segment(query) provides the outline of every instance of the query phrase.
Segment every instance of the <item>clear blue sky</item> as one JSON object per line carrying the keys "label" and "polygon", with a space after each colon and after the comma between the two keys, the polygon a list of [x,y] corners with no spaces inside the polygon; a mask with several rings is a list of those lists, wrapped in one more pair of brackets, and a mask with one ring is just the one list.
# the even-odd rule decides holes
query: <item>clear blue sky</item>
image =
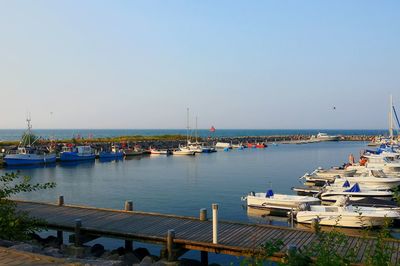
{"label": "clear blue sky", "polygon": [[234,128],[386,128],[389,94],[393,94],[395,102],[400,109],[400,1],[182,1],[20,1],[0,0],[0,128],[24,128],[26,112],[30,110],[34,128],[183,128],[186,124],[186,107],[190,107],[192,116],[199,115],[199,127]]}

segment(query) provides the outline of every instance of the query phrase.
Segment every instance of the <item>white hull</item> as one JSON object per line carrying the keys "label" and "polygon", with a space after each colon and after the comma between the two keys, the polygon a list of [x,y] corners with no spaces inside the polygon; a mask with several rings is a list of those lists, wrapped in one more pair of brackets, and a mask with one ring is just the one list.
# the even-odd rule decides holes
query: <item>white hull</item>
{"label": "white hull", "polygon": [[176,150],[178,151],[173,151],[172,154],[175,155],[195,155],[195,152],[194,151],[190,151],[189,149],[189,151],[183,150]]}
{"label": "white hull", "polygon": [[386,178],[364,177],[347,177],[345,178],[336,178],[334,182],[334,186],[335,185],[341,186],[346,180],[350,182],[352,184],[357,183],[361,186],[367,188],[378,188],[378,186],[380,190],[385,189],[390,190],[388,189],[393,189],[400,185],[400,178]]}
{"label": "white hull", "polygon": [[264,193],[256,193],[255,196],[247,195],[247,204],[249,207],[262,208],[276,208],[280,207],[283,209],[297,209],[301,203],[302,204],[307,203],[311,205],[314,204],[319,204],[320,200],[316,198],[304,196],[289,195],[277,194],[271,197],[266,197]]}
{"label": "white hull", "polygon": [[328,192],[326,193],[322,193],[321,198],[322,202],[323,201],[335,202],[344,196],[349,196],[351,200],[355,201],[360,200],[367,198],[372,197],[376,199],[387,200],[391,200],[393,196],[392,197],[392,193],[388,192],[389,193],[380,193],[372,194],[356,192],[352,193],[351,192],[333,193]]}
{"label": "white hull", "polygon": [[310,206],[310,210],[301,211],[297,212],[296,217],[298,223],[312,223],[313,219],[318,219],[320,224],[323,225],[345,227],[354,227],[359,228],[373,226],[382,226],[387,219],[395,219],[400,217],[399,211],[388,210],[371,207],[358,207],[349,205],[344,207],[336,206]]}
{"label": "white hull", "polygon": [[330,213],[308,212],[297,212],[296,218],[298,223],[312,223],[312,220],[318,217],[320,225],[332,226],[347,227],[360,228],[372,226],[380,226],[384,225],[385,221],[385,217],[364,217],[364,215],[361,219],[359,214],[351,215],[344,215],[341,213]]}
{"label": "white hull", "polygon": [[215,148],[223,149],[226,148],[232,148],[232,145],[230,143],[218,142],[215,144]]}

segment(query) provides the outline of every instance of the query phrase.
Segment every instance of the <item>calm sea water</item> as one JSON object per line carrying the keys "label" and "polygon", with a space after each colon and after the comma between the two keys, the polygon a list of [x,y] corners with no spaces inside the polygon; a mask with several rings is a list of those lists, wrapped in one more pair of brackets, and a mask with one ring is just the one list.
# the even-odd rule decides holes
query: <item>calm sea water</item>
{"label": "calm sea water", "polygon": [[[298,178],[306,172],[310,172],[317,167],[328,167],[344,164],[350,152],[357,156],[360,150],[365,149],[367,143],[359,142],[327,142],[303,145],[285,145],[271,146],[265,149],[246,149],[241,151],[235,150],[227,152],[222,151],[210,154],[200,154],[193,157],[183,156],[151,156],[139,157],[116,162],[98,162],[75,165],[66,165],[58,164],[54,167],[20,169],[22,175],[32,176],[32,182],[56,182],[58,187],[50,190],[19,195],[19,197],[27,199],[55,202],[59,195],[64,195],[67,203],[84,204],[100,207],[115,208],[123,208],[124,200],[133,200],[135,210],[148,211],[193,216],[198,216],[199,208],[207,208],[210,214],[211,203],[220,203],[220,219],[259,223],[268,222],[268,218],[264,218],[258,213],[248,212],[239,198],[251,191],[266,191],[271,185],[275,193],[292,193],[291,187],[301,185]],[[227,264],[233,257],[219,256],[214,256],[209,259]],[[118,246],[122,243],[114,240],[104,240],[108,246]],[[275,224],[287,225],[287,219],[278,219],[271,222]],[[199,257],[198,253],[191,252],[187,256]],[[0,169],[0,174],[11,170],[13,169]]]}
{"label": "calm sea water", "polygon": [[[64,130],[56,129],[35,129],[34,133],[43,138],[70,139],[74,136],[80,136],[86,138],[91,136],[95,138],[124,136],[131,135],[140,135],[147,136],[154,135],[177,134],[186,135],[186,129],[103,129],[68,129]],[[303,134],[306,135],[315,135],[322,131],[333,135],[341,134],[339,135],[382,135],[387,134],[387,130],[353,130],[339,129],[335,130],[315,129],[291,130],[269,129],[270,130],[255,129],[217,129],[213,134],[209,130],[202,129],[198,131],[199,136],[204,137],[213,136],[218,137],[249,136],[289,135]],[[0,140],[19,140],[25,130],[22,129],[0,129]]]}

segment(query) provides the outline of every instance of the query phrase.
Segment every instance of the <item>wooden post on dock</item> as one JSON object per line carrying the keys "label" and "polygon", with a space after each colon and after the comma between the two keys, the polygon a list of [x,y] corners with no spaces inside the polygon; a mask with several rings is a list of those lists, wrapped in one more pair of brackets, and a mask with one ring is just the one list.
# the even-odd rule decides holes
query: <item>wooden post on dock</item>
{"label": "wooden post on dock", "polygon": [[62,196],[59,196],[58,201],[58,206],[63,206],[64,204],[64,196],[60,195]]}
{"label": "wooden post on dock", "polygon": [[202,221],[206,221],[207,219],[207,209],[203,208],[201,210],[200,208],[199,220]]}
{"label": "wooden post on dock", "polygon": [[[128,251],[133,251],[133,241],[131,240],[125,240],[125,250]],[[131,201],[125,201],[125,211],[133,211],[133,202]]]}
{"label": "wooden post on dock", "polygon": [[168,230],[167,235],[167,245],[168,261],[173,261],[175,260],[173,251],[174,245],[175,231],[171,229],[172,230]]}
{"label": "wooden post on dock", "polygon": [[[201,264],[205,266],[209,265],[208,264],[208,252],[204,251],[201,251],[200,254],[201,260]],[[202,208],[201,210],[200,208],[199,220],[202,221],[207,221],[207,210],[206,208]]]}
{"label": "wooden post on dock", "polygon": [[82,223],[81,219],[76,219],[75,222],[75,245],[76,247],[80,247],[81,245],[81,231]]}
{"label": "wooden post on dock", "polygon": [[218,244],[218,204],[212,204],[213,218],[213,244]]}

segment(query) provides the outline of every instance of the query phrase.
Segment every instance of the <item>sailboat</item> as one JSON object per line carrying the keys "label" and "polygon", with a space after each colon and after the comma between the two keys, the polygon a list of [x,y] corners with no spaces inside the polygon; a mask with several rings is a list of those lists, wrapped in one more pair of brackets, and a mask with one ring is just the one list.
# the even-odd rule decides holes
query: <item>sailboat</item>
{"label": "sailboat", "polygon": [[189,144],[189,108],[187,108],[187,133],[186,146],[179,145],[179,147],[177,150],[173,150],[172,153],[174,155],[195,155],[196,152],[190,149]]}
{"label": "sailboat", "polygon": [[32,127],[30,123],[32,119],[29,117],[26,119],[28,128],[24,133],[21,140],[17,150],[12,153],[7,154],[4,158],[5,163],[10,166],[25,165],[43,164],[54,163],[56,162],[56,154],[52,153],[48,150],[40,149],[34,145],[38,139],[33,135],[31,131]]}

